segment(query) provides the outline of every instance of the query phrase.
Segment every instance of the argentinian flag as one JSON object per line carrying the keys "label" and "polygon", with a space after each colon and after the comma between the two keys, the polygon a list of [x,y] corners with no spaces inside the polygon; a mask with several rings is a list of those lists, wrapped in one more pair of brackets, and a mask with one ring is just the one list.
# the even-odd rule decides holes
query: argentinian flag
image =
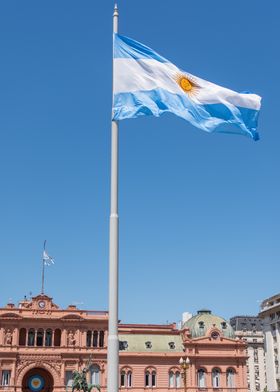
{"label": "argentinian flag", "polygon": [[208,132],[217,132],[242,134],[258,140],[257,125],[258,116],[261,104],[261,97],[255,94],[239,93],[204,80],[180,69],[145,45],[126,37],[114,33],[114,62],[113,71],[114,75],[113,88],[114,93],[113,106],[113,120],[120,120],[150,115],[159,116],[166,112],[172,113],[188,121],[195,126]]}

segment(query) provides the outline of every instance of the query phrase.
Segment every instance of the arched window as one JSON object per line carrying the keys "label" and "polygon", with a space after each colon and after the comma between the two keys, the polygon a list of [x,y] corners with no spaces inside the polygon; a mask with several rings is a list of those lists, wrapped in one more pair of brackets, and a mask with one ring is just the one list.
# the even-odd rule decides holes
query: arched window
{"label": "arched window", "polygon": [[133,372],[129,371],[127,373],[127,387],[130,387],[128,388],[132,387],[132,373]]}
{"label": "arched window", "polygon": [[34,346],[35,340],[35,330],[33,329],[29,329],[28,332],[28,346]]}
{"label": "arched window", "polygon": [[171,371],[169,373],[169,388],[174,388],[175,384],[175,378],[174,373],[175,372]]}
{"label": "arched window", "polygon": [[176,388],[180,388],[181,386],[181,375],[179,371],[178,370],[175,374],[175,378]]}
{"label": "arched window", "polygon": [[99,334],[99,347],[103,347],[104,345],[104,331],[100,331]]}
{"label": "arched window", "polygon": [[212,370],[212,383],[213,387],[220,387],[220,370],[216,368]]}
{"label": "arched window", "polygon": [[91,384],[99,385],[100,383],[100,367],[97,365],[92,365],[90,368],[90,374],[91,380]]}
{"label": "arched window", "polygon": [[121,387],[125,387],[126,385],[126,375],[125,371],[122,371],[120,377],[120,385]]}
{"label": "arched window", "polygon": [[154,371],[152,371],[151,378],[151,385],[152,387],[156,387],[156,372]]}
{"label": "arched window", "polygon": [[207,387],[206,386],[206,373],[204,369],[199,369],[197,373],[197,381],[198,387],[203,388]]}
{"label": "arched window", "polygon": [[21,328],[19,334],[19,345],[21,346],[25,346],[26,344],[26,330],[25,328]]}
{"label": "arched window", "polygon": [[156,371],[154,370],[146,370],[145,375],[145,387],[156,387]]}
{"label": "arched window", "polygon": [[86,345],[87,347],[91,347],[92,335],[92,331],[87,331],[86,341]]}
{"label": "arched window", "polygon": [[180,372],[175,370],[173,370],[169,371],[169,388],[180,388],[181,384],[181,376]]}
{"label": "arched window", "polygon": [[123,369],[120,374],[120,387],[124,387],[128,388],[132,387],[132,371],[128,369]]}
{"label": "arched window", "polygon": [[43,346],[44,338],[44,331],[43,329],[39,329],[37,332],[36,341],[36,346],[40,347]]}
{"label": "arched window", "polygon": [[47,329],[45,335],[45,346],[50,347],[52,346],[52,331],[51,329]]}
{"label": "arched window", "polygon": [[229,368],[226,373],[227,387],[231,387],[231,388],[235,387],[234,378],[235,373],[233,369]]}
{"label": "arched window", "polygon": [[93,347],[97,347],[98,345],[98,332],[96,329],[93,333]]}
{"label": "arched window", "polygon": [[61,331],[60,329],[56,329],[54,333],[54,346],[59,347],[61,344]]}
{"label": "arched window", "polygon": [[151,372],[147,371],[145,373],[145,387],[149,387],[150,385],[150,373]]}

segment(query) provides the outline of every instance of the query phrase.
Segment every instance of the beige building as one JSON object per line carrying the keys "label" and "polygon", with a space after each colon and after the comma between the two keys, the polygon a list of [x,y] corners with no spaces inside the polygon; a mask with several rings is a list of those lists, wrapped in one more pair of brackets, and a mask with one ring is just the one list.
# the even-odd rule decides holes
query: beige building
{"label": "beige building", "polygon": [[280,391],[280,369],[279,365],[280,357],[280,294],[278,294],[264,300],[261,305],[261,310],[259,314],[263,321],[263,325],[265,340],[265,354],[266,362],[267,384],[267,388],[269,392]]}
{"label": "beige building", "polygon": [[257,317],[253,316],[236,316],[230,319],[230,323],[235,331],[235,336],[247,342],[247,353],[248,357],[247,362],[247,370],[248,392],[262,392],[266,387],[266,372],[265,361],[264,342],[263,323],[261,319]]}

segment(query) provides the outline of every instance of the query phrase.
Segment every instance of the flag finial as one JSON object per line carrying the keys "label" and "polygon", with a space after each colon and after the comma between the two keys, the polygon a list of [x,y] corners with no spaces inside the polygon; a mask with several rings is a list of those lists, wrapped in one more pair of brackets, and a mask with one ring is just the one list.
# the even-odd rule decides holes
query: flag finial
{"label": "flag finial", "polygon": [[118,16],[118,6],[116,2],[114,6],[114,11],[113,16]]}

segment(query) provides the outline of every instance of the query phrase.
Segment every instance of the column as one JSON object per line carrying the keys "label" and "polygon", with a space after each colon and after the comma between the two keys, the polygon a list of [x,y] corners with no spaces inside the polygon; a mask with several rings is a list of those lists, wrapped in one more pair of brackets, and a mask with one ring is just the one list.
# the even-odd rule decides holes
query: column
{"label": "column", "polygon": [[274,358],[273,339],[270,325],[268,317],[266,317],[264,327],[265,336],[266,358],[267,385],[268,389],[269,392],[277,390],[277,386],[275,376]]}
{"label": "column", "polygon": [[66,329],[62,329],[61,332],[61,346],[65,346],[63,347],[67,346],[67,333]]}
{"label": "column", "polygon": [[17,328],[14,329],[12,344],[14,346],[19,344],[19,329]]}
{"label": "column", "polygon": [[2,328],[0,328],[0,345],[4,345],[4,329]]}
{"label": "column", "polygon": [[65,362],[66,361],[62,360],[61,373],[61,383],[64,384],[65,374]]}
{"label": "column", "polygon": [[248,361],[249,374],[250,392],[255,392],[255,376],[254,359],[254,349],[252,346],[248,346],[248,355],[249,357],[247,361]]}
{"label": "column", "polygon": [[15,386],[15,382],[16,368],[16,361],[14,361],[13,364],[11,374],[11,380],[10,382],[11,386]]}
{"label": "column", "polygon": [[260,382],[260,387],[261,391],[263,391],[266,385],[265,380],[265,373],[264,360],[265,362],[264,355],[264,351],[262,346],[258,347],[258,354],[259,364]]}

